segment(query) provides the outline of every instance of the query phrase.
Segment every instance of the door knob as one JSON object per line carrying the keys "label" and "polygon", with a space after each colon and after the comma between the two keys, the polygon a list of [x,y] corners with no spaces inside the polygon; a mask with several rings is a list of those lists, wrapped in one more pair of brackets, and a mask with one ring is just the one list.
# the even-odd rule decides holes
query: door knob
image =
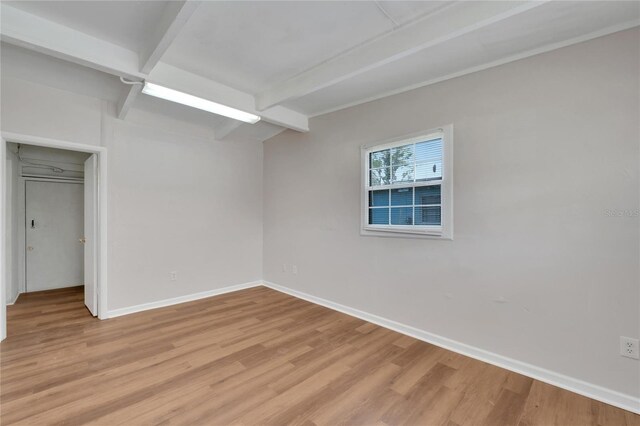
{"label": "door knob", "polygon": [[81,244],[82,243],[85,244],[86,243],[86,239],[87,238],[83,237],[78,240]]}
{"label": "door knob", "polygon": [[34,247],[32,246],[28,246],[27,249],[29,251],[33,251],[34,249]]}

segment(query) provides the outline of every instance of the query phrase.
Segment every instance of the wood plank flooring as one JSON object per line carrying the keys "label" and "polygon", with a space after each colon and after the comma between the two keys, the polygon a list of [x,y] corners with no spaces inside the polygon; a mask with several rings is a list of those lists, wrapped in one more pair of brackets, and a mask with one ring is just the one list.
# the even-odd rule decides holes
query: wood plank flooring
{"label": "wood plank flooring", "polygon": [[0,345],[1,367],[1,424],[200,425],[449,425],[617,425],[640,425],[640,416],[399,334],[355,318],[261,287],[103,321],[91,318],[83,305],[82,287],[21,295],[16,305],[8,307],[8,338]]}

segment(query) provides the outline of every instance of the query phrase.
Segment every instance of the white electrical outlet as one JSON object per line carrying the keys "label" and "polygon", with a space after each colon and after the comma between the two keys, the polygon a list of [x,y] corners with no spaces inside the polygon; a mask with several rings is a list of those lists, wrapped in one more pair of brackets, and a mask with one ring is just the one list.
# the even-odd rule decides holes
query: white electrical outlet
{"label": "white electrical outlet", "polygon": [[292,272],[293,274],[297,274],[298,272],[298,270],[297,265],[292,265]]}
{"label": "white electrical outlet", "polygon": [[169,273],[169,277],[170,281],[176,281],[177,279],[177,271],[172,271],[170,272]]}
{"label": "white electrical outlet", "polygon": [[620,352],[622,356],[634,359],[640,359],[640,341],[637,339],[621,336],[620,339]]}

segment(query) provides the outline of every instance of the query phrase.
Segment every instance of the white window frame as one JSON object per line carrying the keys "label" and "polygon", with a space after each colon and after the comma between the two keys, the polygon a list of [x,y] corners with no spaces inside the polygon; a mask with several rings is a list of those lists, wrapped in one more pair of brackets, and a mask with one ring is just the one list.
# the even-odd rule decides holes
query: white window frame
{"label": "white window frame", "polygon": [[[434,129],[379,142],[361,147],[362,170],[361,195],[361,235],[370,236],[416,238],[430,238],[452,240],[453,236],[453,124]],[[369,186],[369,154],[376,151],[424,141],[442,137],[443,154],[442,163],[442,180],[434,181],[403,183],[379,186]],[[413,188],[431,185],[441,185],[441,226],[425,225],[377,225],[369,224],[369,192],[373,190],[386,189]]]}

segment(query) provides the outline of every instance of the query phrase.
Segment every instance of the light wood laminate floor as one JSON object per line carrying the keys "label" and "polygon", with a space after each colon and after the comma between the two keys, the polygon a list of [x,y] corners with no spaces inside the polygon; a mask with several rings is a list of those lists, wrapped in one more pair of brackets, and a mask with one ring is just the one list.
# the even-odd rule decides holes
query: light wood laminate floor
{"label": "light wood laminate floor", "polygon": [[155,424],[240,425],[268,424],[333,425],[640,425],[640,416],[408,337],[352,317],[261,287],[103,321],[91,318],[83,305],[82,287],[21,295],[17,303],[8,307],[9,337],[0,344],[1,366],[1,424],[63,424],[140,425]]}

